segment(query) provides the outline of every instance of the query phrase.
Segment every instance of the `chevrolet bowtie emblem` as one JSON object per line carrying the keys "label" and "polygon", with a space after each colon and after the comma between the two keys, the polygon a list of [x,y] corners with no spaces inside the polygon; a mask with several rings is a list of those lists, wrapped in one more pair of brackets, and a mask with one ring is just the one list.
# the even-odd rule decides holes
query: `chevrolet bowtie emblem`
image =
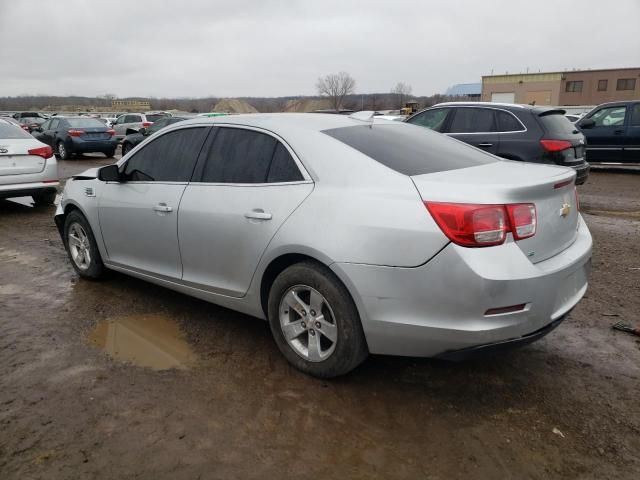
{"label": "chevrolet bowtie emblem", "polygon": [[571,205],[569,204],[565,203],[560,210],[560,216],[564,217],[568,216],[571,210]]}

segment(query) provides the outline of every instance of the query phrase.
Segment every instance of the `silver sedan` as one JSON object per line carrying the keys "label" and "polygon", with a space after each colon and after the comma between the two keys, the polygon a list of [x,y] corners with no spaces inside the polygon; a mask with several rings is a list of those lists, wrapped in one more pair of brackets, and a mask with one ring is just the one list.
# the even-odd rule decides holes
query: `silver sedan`
{"label": "silver sedan", "polygon": [[100,278],[110,268],[269,321],[275,341],[287,360],[300,370],[319,377],[332,377],[351,371],[370,353],[457,358],[533,341],[556,327],[586,292],[593,240],[578,211],[574,172],[567,168],[505,161],[440,134],[405,123],[319,114],[261,114],[196,119],[175,124],[141,143],[116,164],[88,171],[68,181],[55,218],[74,269],[83,277]]}

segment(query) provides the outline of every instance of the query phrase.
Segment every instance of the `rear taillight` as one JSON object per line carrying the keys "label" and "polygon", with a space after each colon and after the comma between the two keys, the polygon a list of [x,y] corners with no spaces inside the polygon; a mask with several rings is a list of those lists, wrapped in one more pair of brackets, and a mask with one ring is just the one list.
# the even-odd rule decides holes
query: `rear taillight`
{"label": "rear taillight", "polygon": [[113,136],[115,134],[115,130],[111,129],[108,129],[106,132],[109,136]]}
{"label": "rear taillight", "polygon": [[512,232],[515,241],[535,235],[537,221],[535,204],[488,205],[429,202],[423,202],[442,231],[453,242],[464,247],[481,247],[499,245],[505,242],[507,233]]}
{"label": "rear taillight", "polygon": [[44,147],[40,147],[28,150],[28,154],[30,155],[39,156],[45,159],[47,159],[53,156],[53,151],[51,147],[49,146],[42,146]]}
{"label": "rear taillight", "polygon": [[572,148],[572,144],[568,141],[564,140],[558,140],[544,139],[539,141],[544,149],[548,152],[559,152],[567,149]]}
{"label": "rear taillight", "polygon": [[77,137],[81,136],[84,132],[82,130],[78,130],[72,129],[67,131],[68,135],[69,135],[73,137]]}
{"label": "rear taillight", "polygon": [[147,121],[142,123],[142,127],[147,128],[153,124],[153,122],[149,122]]}
{"label": "rear taillight", "polygon": [[26,131],[29,131],[29,129],[28,125],[23,125],[25,124],[21,125],[21,128]]}

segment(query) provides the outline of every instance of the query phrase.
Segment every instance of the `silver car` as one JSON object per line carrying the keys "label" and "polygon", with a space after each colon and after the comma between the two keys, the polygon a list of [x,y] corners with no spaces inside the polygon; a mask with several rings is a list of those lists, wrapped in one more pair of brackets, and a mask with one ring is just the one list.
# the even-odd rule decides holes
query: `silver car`
{"label": "silver car", "polygon": [[59,183],[56,158],[51,147],[37,140],[31,135],[15,124],[0,118],[0,199],[25,196],[31,196],[37,205],[45,205],[54,203]]}
{"label": "silver car", "polygon": [[585,294],[591,256],[592,237],[578,211],[573,169],[505,161],[435,132],[404,123],[318,114],[257,114],[190,120],[167,128],[144,141],[116,164],[88,171],[68,181],[55,218],[73,266],[82,277],[99,278],[110,268],[269,321],[275,341],[287,360],[297,368],[320,378],[345,374],[363,361],[368,353],[455,358],[535,340],[556,327]]}
{"label": "silver car", "polygon": [[118,117],[111,125],[115,132],[115,136],[119,141],[127,135],[138,132],[142,128],[147,128],[153,124],[158,119],[166,117],[171,115],[164,112],[149,112],[145,113],[126,113]]}

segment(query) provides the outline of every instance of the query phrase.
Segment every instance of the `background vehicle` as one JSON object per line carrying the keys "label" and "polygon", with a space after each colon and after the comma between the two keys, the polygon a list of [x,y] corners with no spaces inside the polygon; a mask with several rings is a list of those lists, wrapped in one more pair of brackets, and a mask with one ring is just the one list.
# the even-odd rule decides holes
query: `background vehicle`
{"label": "background vehicle", "polygon": [[454,102],[440,104],[426,109],[408,118],[407,122],[443,133],[488,152],[506,159],[528,162],[560,165],[573,168],[577,174],[576,184],[583,184],[588,176],[589,166],[585,159],[585,137],[565,116],[565,110],[548,107],[537,107],[524,105],[477,102],[470,103]]}
{"label": "background vehicle", "polygon": [[586,292],[592,239],[576,207],[575,172],[567,168],[506,162],[439,134],[400,122],[374,120],[370,123],[340,115],[258,114],[185,121],[162,130],[116,164],[88,171],[66,183],[64,198],[54,216],[74,268],[82,277],[99,278],[106,266],[269,321],[276,343],[287,360],[302,371],[321,377],[338,376],[356,367],[369,352],[415,356],[455,356],[494,346],[533,341],[556,327]]}
{"label": "background vehicle", "polygon": [[29,128],[27,125],[23,125],[21,122],[10,116],[2,116],[4,117],[0,117],[0,119],[13,124],[26,131],[29,132]]}
{"label": "background vehicle", "polygon": [[73,154],[89,153],[98,152],[103,153],[108,157],[112,157],[115,153],[118,142],[113,136],[115,132],[96,119],[85,117],[53,117],[40,126],[33,134],[37,139],[53,148],[56,153],[61,159],[66,160]]}
{"label": "background vehicle", "polygon": [[12,116],[16,119],[20,120],[27,117],[32,118],[41,118],[46,119],[44,115],[43,115],[38,112],[17,112]]}
{"label": "background vehicle", "polygon": [[141,128],[139,132],[130,134],[125,137],[122,142],[122,156],[126,155],[129,151],[149,136],[153,135],[161,129],[169,125],[185,120],[185,117],[166,117],[155,121],[149,128]]}
{"label": "background vehicle", "polygon": [[21,117],[17,119],[20,123],[22,128],[27,131],[31,133],[41,125],[45,122],[45,119],[41,117]]}
{"label": "background vehicle", "polygon": [[138,132],[142,128],[146,128],[152,125],[156,121],[162,118],[169,116],[169,114],[162,112],[157,113],[148,113],[144,114],[140,113],[127,113],[118,117],[112,127],[115,132],[115,136],[119,141],[127,135]]}
{"label": "background vehicle", "polygon": [[37,205],[54,203],[58,184],[57,163],[51,147],[40,142],[19,127],[3,118],[0,118],[0,198],[8,198],[24,196],[31,196]]}
{"label": "background vehicle", "polygon": [[599,163],[640,164],[640,101],[628,101],[603,104],[597,107],[582,118],[577,124],[587,139],[587,158],[589,162]]}

